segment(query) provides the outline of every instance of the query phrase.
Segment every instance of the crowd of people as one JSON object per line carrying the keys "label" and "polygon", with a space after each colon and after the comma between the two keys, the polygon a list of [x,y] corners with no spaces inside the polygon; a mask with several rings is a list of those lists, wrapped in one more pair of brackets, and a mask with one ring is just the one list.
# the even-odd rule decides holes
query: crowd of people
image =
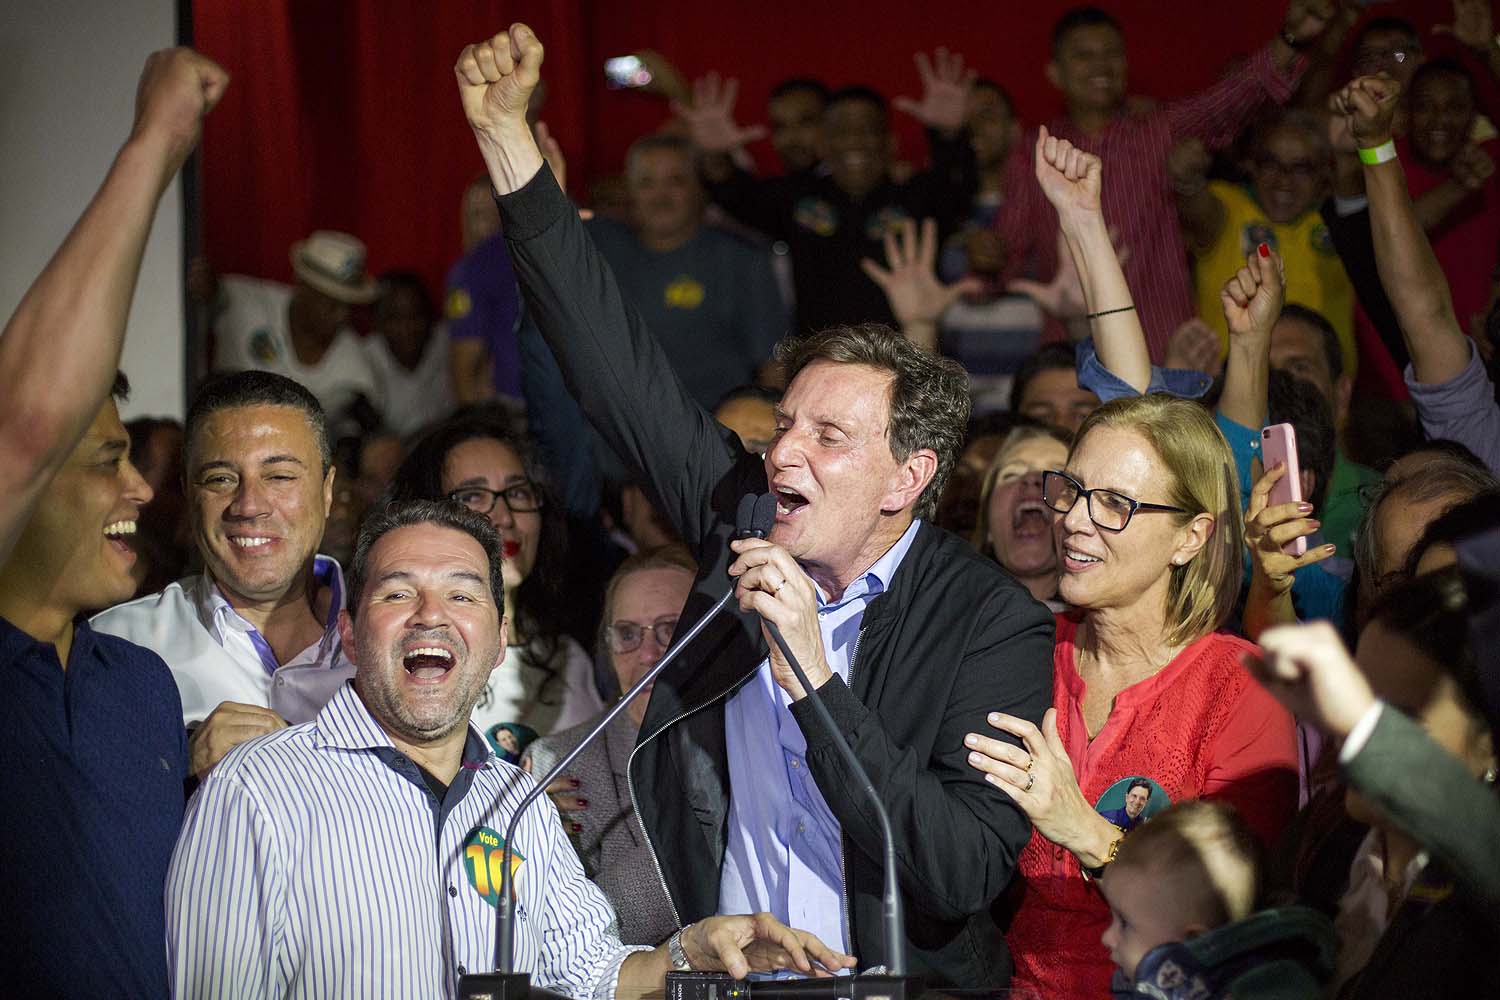
{"label": "crowd of people", "polygon": [[[1125,24],[1091,6],[1060,17],[1044,65],[1067,111],[1033,128],[1020,123],[1006,90],[948,49],[920,54],[917,98],[792,76],[771,91],[765,128],[737,117],[737,83],[712,75],[689,85],[659,53],[644,53],[665,118],[578,207],[542,111],[543,42],[522,23],[463,49],[454,73],[485,170],[463,193],[463,247],[439,303],[412,270],[371,276],[356,236],[320,229],[290,248],[293,286],[192,264],[187,285],[210,321],[215,372],[194,389],[184,420],[120,421],[124,322],[156,205],[230,81],[211,60],[186,48],[154,53],[143,71],[133,128],[96,195],[0,334],[0,656],[17,710],[0,743],[11,820],[0,842],[15,917],[0,949],[0,977],[15,996],[454,997],[464,976],[491,970],[506,861],[517,911],[514,957],[536,985],[584,999],[660,990],[670,970],[827,977],[906,963],[930,987],[1008,989],[1021,998],[1486,996],[1500,977],[1500,570],[1500,177],[1494,176],[1500,45],[1487,0],[1459,0],[1441,34],[1325,0],[1290,0],[1279,32],[1200,95],[1162,104],[1126,91]],[[905,918],[899,950],[886,938],[882,827],[839,743],[846,740],[888,815]],[[921,169],[896,157],[891,108],[924,125],[930,161]],[[736,523],[741,498],[772,494],[776,521],[761,538]],[[632,700],[618,705],[691,626],[696,638]],[[782,170],[760,169],[745,148],[768,131]],[[516,811],[546,775],[538,808]]]}

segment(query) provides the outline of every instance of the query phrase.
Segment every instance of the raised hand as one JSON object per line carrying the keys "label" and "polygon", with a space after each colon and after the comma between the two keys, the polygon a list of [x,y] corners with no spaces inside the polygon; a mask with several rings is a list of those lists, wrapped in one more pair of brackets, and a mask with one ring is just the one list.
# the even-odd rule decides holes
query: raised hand
{"label": "raised hand", "polygon": [[687,124],[694,144],[704,153],[728,153],[766,136],[767,130],[761,125],[742,127],[734,121],[734,111],[739,85],[737,79],[732,78],[722,81],[717,73],[711,73],[693,82],[691,105],[676,100],[671,103],[672,111]]}
{"label": "raised hand", "polygon": [[1450,35],[1463,44],[1474,49],[1484,49],[1493,43],[1495,33],[1491,8],[1491,0],[1453,0],[1453,22],[1449,24],[1435,24],[1432,29],[1433,33]]}
{"label": "raised hand", "polygon": [[1201,192],[1207,183],[1207,175],[1212,163],[1212,157],[1202,140],[1191,137],[1173,145],[1166,156],[1166,169],[1174,189],[1179,195],[1190,196]]}
{"label": "raised hand", "polygon": [[1454,156],[1450,164],[1450,170],[1453,178],[1469,191],[1478,191],[1483,189],[1494,174],[1495,164],[1488,154],[1476,145],[1471,144],[1464,147]]}
{"label": "raised hand", "polygon": [[462,103],[467,119],[475,131],[493,136],[529,129],[525,118],[529,99],[539,81],[544,52],[540,41],[528,26],[519,22],[490,39],[465,46],[455,67]]}
{"label": "raised hand", "polygon": [[210,59],[188,48],[179,47],[155,52],[148,57],[138,84],[132,136],[164,140],[174,170],[184,161],[199,139],[202,120],[221,98],[229,82],[228,74]]}
{"label": "raised hand", "polygon": [[910,219],[902,220],[894,232],[889,227],[884,236],[886,268],[867,257],[860,262],[863,270],[883,290],[896,318],[904,330],[916,326],[934,326],[944,311],[960,296],[981,291],[984,283],[975,276],[966,277],[950,285],[944,285],[937,278],[935,271],[938,244],[936,220],[929,218],[922,220],[920,228]]}
{"label": "raised hand", "polygon": [[1260,683],[1286,708],[1296,716],[1339,738],[1346,737],[1375,701],[1370,685],[1348,654],[1334,628],[1327,621],[1308,624],[1279,626],[1266,630],[1259,638],[1261,655],[1246,654],[1243,662]]}
{"label": "raised hand", "polygon": [[1060,217],[1099,213],[1102,176],[1102,164],[1100,158],[1077,148],[1067,140],[1052,136],[1043,125],[1039,130],[1035,151],[1035,170],[1038,181],[1049,202],[1057,209]]}
{"label": "raised hand", "polygon": [[1357,148],[1374,148],[1390,140],[1392,136],[1392,122],[1396,113],[1401,91],[1401,85],[1386,73],[1359,77],[1331,96],[1330,107],[1334,114],[1345,119]]}
{"label": "raised hand", "polygon": [[1286,545],[1316,532],[1321,525],[1314,517],[1311,504],[1303,502],[1268,506],[1269,495],[1274,485],[1284,477],[1287,468],[1278,464],[1263,475],[1252,489],[1245,517],[1245,540],[1252,557],[1253,573],[1263,581],[1271,594],[1281,595],[1291,591],[1295,570],[1328,559],[1335,552],[1336,546],[1332,544],[1309,548],[1302,556],[1294,556],[1283,550]]}
{"label": "raised hand", "polygon": [[925,52],[917,52],[914,57],[922,83],[922,94],[920,100],[897,96],[892,103],[895,108],[915,118],[925,126],[943,132],[957,132],[965,126],[970,92],[978,73],[973,68],[966,68],[963,56],[940,47],[930,60]]}
{"label": "raised hand", "polygon": [[1216,378],[1223,366],[1220,354],[1220,343],[1217,333],[1198,317],[1192,317],[1180,325],[1169,338],[1162,366],[1169,369],[1184,369],[1202,372]]}
{"label": "raised hand", "polygon": [[1085,316],[1088,310],[1081,278],[1065,235],[1060,230],[1057,239],[1057,269],[1052,279],[1046,283],[1027,279],[1015,279],[1007,283],[1007,291],[1028,296],[1044,311],[1060,320],[1067,321]]}
{"label": "raised hand", "polygon": [[559,187],[566,192],[567,163],[560,145],[544,122],[537,121],[533,130],[536,141],[543,157],[550,167]]}
{"label": "raised hand", "polygon": [[1301,48],[1306,46],[1321,36],[1335,16],[1337,6],[1330,0],[1291,0],[1283,24],[1283,38]]}
{"label": "raised hand", "polygon": [[1254,254],[1247,257],[1245,266],[1229,279],[1221,293],[1221,300],[1231,340],[1243,337],[1257,336],[1269,339],[1270,332],[1280,314],[1284,298],[1284,266],[1278,254],[1262,242]]}

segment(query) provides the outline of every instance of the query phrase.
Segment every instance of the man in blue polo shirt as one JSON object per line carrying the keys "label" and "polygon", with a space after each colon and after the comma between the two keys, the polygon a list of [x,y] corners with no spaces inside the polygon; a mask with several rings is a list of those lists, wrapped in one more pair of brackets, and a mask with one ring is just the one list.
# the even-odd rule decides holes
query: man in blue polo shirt
{"label": "man in blue polo shirt", "polygon": [[0,798],[8,808],[0,832],[0,867],[7,881],[6,928],[0,939],[0,981],[7,996],[165,996],[167,989],[163,892],[166,868],[183,812],[187,751],[176,690],[166,666],[155,654],[90,630],[80,613],[130,596],[132,552],[125,543],[152,492],[128,459],[128,439],[111,396],[127,388],[116,372],[129,308],[147,236],[161,195],[197,141],[202,118],[222,94],[228,78],[218,66],[185,48],[156,53],[147,61],[138,92],[135,123],[99,191],[0,333],[0,562],[0,685],[6,693],[6,718],[0,729]]}

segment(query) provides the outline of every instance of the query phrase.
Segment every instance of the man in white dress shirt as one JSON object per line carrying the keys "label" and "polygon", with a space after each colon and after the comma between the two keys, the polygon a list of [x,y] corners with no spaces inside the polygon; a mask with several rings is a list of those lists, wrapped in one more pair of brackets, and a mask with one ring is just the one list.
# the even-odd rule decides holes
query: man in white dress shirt
{"label": "man in white dress shirt", "polygon": [[[353,683],[340,689],[315,720],[242,744],[211,773],[191,802],[166,882],[168,962],[175,997],[392,998],[455,996],[459,976],[491,969],[504,832],[533,779],[494,756],[468,718],[505,648],[500,539],[483,516],[437,501],[402,501],[373,514],[361,529],[350,568],[351,596],[338,621],[343,640],[358,665]],[[662,988],[669,969],[728,970],[734,976],[783,968],[821,975],[853,965],[853,958],[833,953],[810,933],[789,929],[767,914],[710,917],[681,929],[654,950],[621,945],[608,901],[586,877],[550,802],[539,802],[518,826],[513,851],[513,891],[517,894],[516,968],[531,973],[536,985],[587,1000],[633,997]]]}
{"label": "man in white dress shirt", "polygon": [[331,502],[334,476],[324,414],[317,400],[295,381],[268,372],[248,371],[219,377],[201,388],[186,416],[184,471],[190,519],[205,572],[173,583],[164,590],[100,613],[90,623],[98,631],[120,636],[154,651],[170,666],[182,697],[185,724],[194,730],[190,746],[192,772],[200,777],[234,746],[254,736],[312,719],[354,671],[338,636],[337,617],[344,604],[343,572],[334,560],[317,554]]}

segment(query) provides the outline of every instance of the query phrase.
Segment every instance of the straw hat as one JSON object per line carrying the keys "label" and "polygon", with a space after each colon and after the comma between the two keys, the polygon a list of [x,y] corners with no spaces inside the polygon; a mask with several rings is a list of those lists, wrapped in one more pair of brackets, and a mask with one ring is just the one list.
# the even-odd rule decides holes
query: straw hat
{"label": "straw hat", "polygon": [[366,272],[366,247],[360,240],[348,234],[335,231],[315,231],[306,239],[293,244],[290,253],[290,260],[297,277],[314,289],[338,301],[350,304],[365,304],[374,300],[378,293],[376,282]]}

